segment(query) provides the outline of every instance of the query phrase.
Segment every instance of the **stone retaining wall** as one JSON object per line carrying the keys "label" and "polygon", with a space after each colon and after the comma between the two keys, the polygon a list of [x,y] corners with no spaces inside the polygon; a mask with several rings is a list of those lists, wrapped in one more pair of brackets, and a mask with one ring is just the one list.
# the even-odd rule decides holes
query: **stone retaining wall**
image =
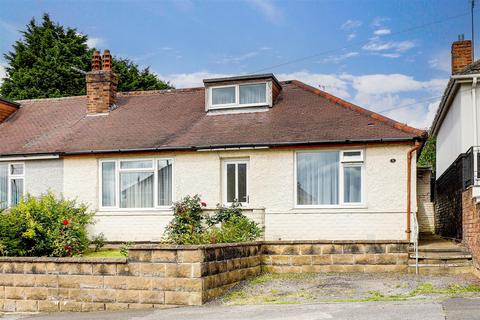
{"label": "stone retaining wall", "polygon": [[123,309],[163,307],[167,305],[200,305],[212,298],[220,295],[240,281],[264,272],[373,272],[406,271],[408,256],[408,244],[400,241],[302,241],[300,242],[257,242],[234,244],[195,246],[176,246],[140,245],[130,249],[129,260],[122,258],[34,258],[0,257],[0,311],[34,312],[118,310]]}

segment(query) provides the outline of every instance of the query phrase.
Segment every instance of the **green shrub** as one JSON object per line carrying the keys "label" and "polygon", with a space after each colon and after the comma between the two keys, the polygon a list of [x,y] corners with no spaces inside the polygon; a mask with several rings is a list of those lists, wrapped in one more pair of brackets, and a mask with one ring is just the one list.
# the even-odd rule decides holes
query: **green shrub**
{"label": "green shrub", "polygon": [[48,193],[38,198],[28,195],[24,197],[18,205],[0,213],[0,241],[3,255],[12,256],[71,256],[83,253],[88,247],[90,243],[87,233],[87,226],[93,223],[93,213],[89,212],[86,205],[80,204],[78,207],[74,201],[63,199],[57,199],[53,193]]}
{"label": "green shrub", "polygon": [[94,237],[91,242],[94,246],[94,251],[97,252],[102,249],[105,245],[106,239],[103,233],[100,233]]}
{"label": "green shrub", "polygon": [[201,201],[199,195],[185,197],[174,205],[174,217],[166,229],[164,237],[164,242],[178,244],[205,244],[242,242],[255,240],[262,235],[262,231],[255,222],[244,216],[240,203],[234,203],[229,207],[222,206],[218,205],[214,215],[208,216],[203,212],[202,207],[206,207],[205,203]]}

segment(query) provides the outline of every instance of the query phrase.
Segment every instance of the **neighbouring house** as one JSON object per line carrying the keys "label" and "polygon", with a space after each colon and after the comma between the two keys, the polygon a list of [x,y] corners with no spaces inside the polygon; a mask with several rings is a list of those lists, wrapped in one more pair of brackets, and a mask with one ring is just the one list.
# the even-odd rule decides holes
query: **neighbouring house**
{"label": "neighbouring house", "polygon": [[444,237],[460,240],[466,245],[478,263],[480,259],[480,222],[477,204],[480,200],[479,143],[479,136],[480,124],[479,120],[480,92],[480,85],[477,84],[480,79],[480,61],[473,62],[472,55],[472,42],[462,38],[452,44],[451,57],[452,74],[441,101],[431,129],[431,134],[436,136],[436,158],[435,225],[436,233]]}
{"label": "neighbouring house", "polygon": [[106,51],[102,58],[97,51],[92,58],[92,70],[86,74],[87,96],[26,100],[12,102],[1,99],[0,105],[0,201],[4,207],[15,205],[24,194],[38,195],[50,190],[59,195],[87,203],[97,214],[93,233],[103,232],[109,241],[159,241],[165,227],[172,217],[172,203],[187,195],[199,194],[208,205],[207,210],[214,210],[218,203],[229,204],[236,199],[242,203],[246,213],[265,227],[265,240],[404,240],[409,238],[412,223],[408,212],[417,213],[415,158],[426,137],[426,133],[362,108],[296,80],[279,82],[272,73],[204,80],[204,87],[172,90],[116,93],[117,78],[110,68],[110,54]]}

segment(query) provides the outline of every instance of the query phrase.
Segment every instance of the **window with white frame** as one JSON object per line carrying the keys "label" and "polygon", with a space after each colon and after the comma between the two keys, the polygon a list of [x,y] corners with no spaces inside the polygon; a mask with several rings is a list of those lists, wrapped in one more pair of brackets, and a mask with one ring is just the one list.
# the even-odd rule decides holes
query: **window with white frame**
{"label": "window with white frame", "polygon": [[229,203],[238,202],[246,204],[249,200],[248,193],[248,160],[229,160],[224,162],[224,174],[223,172],[224,181],[223,186],[224,202]]}
{"label": "window with white frame", "polygon": [[173,199],[173,163],[172,159],[129,159],[127,160],[102,160],[100,163],[100,189],[101,207],[107,209],[117,208],[124,209],[139,209],[144,208],[167,207],[172,205]]}
{"label": "window with white frame", "polygon": [[251,83],[211,87],[210,90],[210,108],[215,109],[238,107],[263,106],[268,104],[268,95],[267,91],[269,87],[265,81],[261,83]]}
{"label": "window with white frame", "polygon": [[296,206],[324,206],[353,205],[360,205],[364,203],[364,163],[363,150],[347,150],[343,151],[298,152],[296,155]]}
{"label": "window with white frame", "polygon": [[24,194],[25,182],[25,167],[23,163],[0,163],[0,208],[3,209],[8,207],[13,206],[19,203]]}

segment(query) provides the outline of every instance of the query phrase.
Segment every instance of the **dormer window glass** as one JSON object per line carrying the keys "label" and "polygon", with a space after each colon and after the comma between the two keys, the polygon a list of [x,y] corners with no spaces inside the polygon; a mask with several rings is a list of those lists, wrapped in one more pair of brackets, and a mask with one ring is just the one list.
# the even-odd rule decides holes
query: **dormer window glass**
{"label": "dormer window glass", "polygon": [[252,83],[210,87],[210,108],[213,109],[232,108],[239,107],[249,107],[268,106],[269,104],[268,99],[269,95],[267,91],[269,87],[265,81],[260,83]]}

